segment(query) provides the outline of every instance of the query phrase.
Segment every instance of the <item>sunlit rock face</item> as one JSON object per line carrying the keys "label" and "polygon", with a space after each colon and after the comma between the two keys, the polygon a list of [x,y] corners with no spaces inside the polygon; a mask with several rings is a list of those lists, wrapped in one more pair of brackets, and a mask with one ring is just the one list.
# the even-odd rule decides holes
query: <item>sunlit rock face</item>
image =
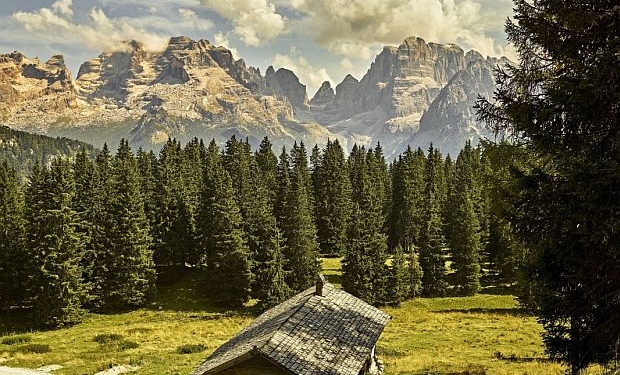
{"label": "sunlit rock face", "polygon": [[475,51],[465,52],[456,45],[428,43],[417,37],[408,38],[398,47],[387,46],[378,54],[365,75],[359,80],[349,74],[334,88],[326,81],[309,101],[304,86],[292,70],[269,67],[263,75],[258,68],[249,67],[225,48],[213,45],[208,41],[173,36],[163,51],[150,51],[137,41],[128,41],[116,51],[106,52],[82,64],[74,81],[60,54],[43,63],[16,53],[0,55],[0,119],[3,124],[24,130],[77,137],[101,146],[104,141],[115,143],[121,138],[128,138],[134,146],[157,150],[170,136],[183,142],[195,137],[222,142],[234,134],[256,145],[265,136],[269,136],[277,147],[292,144],[293,140],[303,141],[306,145],[325,144],[328,139],[338,139],[349,149],[354,143],[370,146],[381,143],[388,157],[396,155],[408,144],[425,148],[432,142],[446,153],[456,154],[468,138],[476,142],[479,136],[489,135],[476,121],[472,107],[478,95],[490,97],[493,90],[492,68],[507,61],[484,57]]}

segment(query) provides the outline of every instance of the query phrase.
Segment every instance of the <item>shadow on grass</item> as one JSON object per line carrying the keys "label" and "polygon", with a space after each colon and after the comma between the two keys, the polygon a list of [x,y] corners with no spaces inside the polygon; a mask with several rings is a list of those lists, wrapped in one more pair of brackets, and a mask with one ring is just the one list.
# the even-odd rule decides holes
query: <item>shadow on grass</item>
{"label": "shadow on grass", "polygon": [[527,309],[521,308],[470,308],[468,309],[450,309],[438,310],[432,311],[438,313],[477,313],[495,315],[506,315],[518,317],[529,317],[533,315]]}
{"label": "shadow on grass", "polygon": [[342,285],[342,276],[339,274],[326,274],[325,277],[326,277],[328,282],[332,284]]}
{"label": "shadow on grass", "polygon": [[14,334],[21,334],[30,332],[38,327],[34,327],[32,323],[34,319],[32,309],[12,309],[8,311],[0,311],[0,336],[4,336]]}
{"label": "shadow on grass", "polygon": [[195,316],[206,320],[213,319],[218,319],[224,316],[254,316],[258,314],[257,308],[253,306],[238,308],[232,308],[221,305],[209,298],[208,291],[208,286],[205,273],[199,269],[193,268],[187,268],[173,278],[158,283],[156,297],[145,307],[149,310],[156,311],[168,311],[198,313],[206,313],[211,315],[197,315]]}

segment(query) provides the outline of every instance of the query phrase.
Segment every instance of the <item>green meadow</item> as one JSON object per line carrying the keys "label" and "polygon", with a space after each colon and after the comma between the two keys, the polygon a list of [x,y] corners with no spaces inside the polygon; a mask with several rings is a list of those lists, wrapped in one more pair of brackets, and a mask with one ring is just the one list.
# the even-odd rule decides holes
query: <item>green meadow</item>
{"label": "green meadow", "polygon": [[[172,285],[160,288],[156,301],[147,308],[122,314],[106,315],[89,314],[84,323],[70,328],[45,331],[32,331],[28,329],[27,315],[0,315],[0,363],[5,366],[34,368],[55,364],[64,366],[54,374],[69,375],[93,374],[116,365],[128,365],[140,368],[131,374],[187,374],[214,350],[250,322],[257,313],[253,306],[231,311],[223,310],[206,302],[201,280],[190,272],[185,277]],[[442,375],[492,375],[514,374],[525,375],[562,374],[565,369],[560,365],[548,362],[545,358],[540,335],[541,328],[534,318],[521,309],[510,295],[479,294],[475,297],[419,299],[409,301],[397,308],[384,308],[393,318],[386,328],[377,345],[378,354],[386,366],[385,375],[423,374]],[[336,285],[340,284],[340,264],[338,259],[325,259],[323,263],[324,271],[330,281]]]}

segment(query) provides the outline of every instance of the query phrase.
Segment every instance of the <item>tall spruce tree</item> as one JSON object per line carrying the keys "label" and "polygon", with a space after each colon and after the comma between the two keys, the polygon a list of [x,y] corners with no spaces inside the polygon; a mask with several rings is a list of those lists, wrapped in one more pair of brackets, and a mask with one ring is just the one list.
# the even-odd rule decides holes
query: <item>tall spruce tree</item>
{"label": "tall spruce tree", "polygon": [[287,172],[285,168],[287,163],[281,161],[279,170],[281,193],[287,194],[281,198],[284,202],[280,213],[282,230],[285,241],[284,255],[286,260],[284,269],[288,271],[286,282],[293,291],[300,291],[313,285],[319,270],[317,233],[313,218],[312,194],[306,149],[302,142],[299,146],[296,142],[291,151],[289,164],[292,168]]}
{"label": "tall spruce tree", "polygon": [[25,262],[27,258],[24,246],[24,199],[20,188],[18,176],[14,169],[10,167],[7,161],[3,160],[0,164],[0,286],[0,310],[7,310],[12,306],[22,306],[26,295],[24,282],[27,278],[25,271]]}
{"label": "tall spruce tree", "polygon": [[[446,294],[448,286],[446,279],[447,275],[445,253],[446,244],[443,232],[443,226],[441,214],[442,200],[441,196],[443,187],[442,186],[443,161],[440,153],[431,145],[429,149],[425,167],[424,213],[423,211],[424,224],[421,230],[420,239],[419,243],[420,247],[419,253],[420,265],[423,271],[422,281],[423,295],[433,297],[442,296]],[[412,272],[412,277],[416,273]]]}
{"label": "tall spruce tree", "polygon": [[187,246],[184,251],[185,259],[185,263],[193,265],[198,263],[198,248],[197,244],[194,240],[196,236],[198,210],[200,199],[200,193],[202,189],[203,175],[203,156],[206,152],[205,147],[201,140],[194,138],[185,145],[181,162],[183,187],[182,212],[186,219],[184,226],[184,232],[187,236],[183,246]]}
{"label": "tall spruce tree", "polygon": [[85,298],[83,302],[85,306],[89,305],[94,296],[92,292],[93,286],[92,280],[94,255],[93,240],[93,228],[95,220],[93,207],[96,194],[96,175],[95,164],[83,147],[76,157],[73,164],[75,187],[75,194],[72,201],[72,207],[76,214],[75,231],[79,234],[81,242],[79,256],[80,260],[79,264],[81,268],[83,285],[86,293]]}
{"label": "tall spruce tree", "polygon": [[95,160],[95,171],[94,175],[95,183],[90,212],[91,219],[90,226],[90,243],[86,247],[82,260],[84,265],[83,276],[85,284],[89,287],[90,298],[86,305],[90,310],[99,311],[103,308],[107,281],[110,276],[108,266],[112,261],[111,249],[112,249],[114,226],[109,210],[109,204],[112,196],[111,183],[111,155],[105,143]]}
{"label": "tall spruce tree", "polygon": [[343,286],[345,290],[372,304],[385,304],[388,300],[386,293],[388,275],[387,258],[387,238],[383,232],[384,220],[384,183],[377,174],[380,169],[372,149],[367,154],[364,148],[354,145],[349,160],[349,167],[354,210],[349,230],[348,246],[343,259]]}
{"label": "tall spruce tree", "polygon": [[324,255],[343,255],[347,247],[347,233],[351,212],[351,188],[347,169],[347,164],[343,149],[338,140],[333,141],[329,140],[324,149],[318,156],[313,169],[313,174],[315,205],[315,216],[320,252]]}
{"label": "tall spruce tree", "polygon": [[617,187],[620,180],[620,76],[618,72],[618,52],[620,45],[618,22],[620,11],[617,1],[591,1],[569,2],[557,0],[516,1],[514,21],[508,21],[506,30],[519,55],[519,64],[499,71],[496,77],[499,85],[495,95],[496,103],[480,101],[480,117],[496,129],[507,130],[525,144],[533,157],[524,165],[516,166],[514,175],[517,189],[511,200],[514,205],[511,221],[520,237],[531,251],[531,262],[528,266],[531,296],[523,296],[530,300],[545,330],[543,337],[549,355],[568,364],[575,375],[593,363],[608,364],[619,360],[620,324],[620,235],[618,228],[620,205],[620,191]]}
{"label": "tall spruce tree", "polygon": [[255,159],[259,169],[266,183],[267,190],[270,197],[271,206],[275,208],[278,192],[277,168],[278,160],[272,149],[273,145],[266,136],[261,142],[258,149],[255,153]]}
{"label": "tall spruce tree", "polygon": [[425,159],[423,151],[419,149],[414,152],[409,146],[404,154],[399,156],[392,166],[392,195],[388,229],[389,247],[393,249],[400,244],[407,252],[413,245],[418,247],[422,228],[424,224],[423,217],[424,185],[424,177]]}
{"label": "tall spruce tree", "polygon": [[250,252],[246,242],[246,235],[242,228],[243,223],[241,214],[238,207],[231,178],[223,165],[222,158],[217,145],[213,139],[209,145],[206,154],[204,176],[204,185],[200,210],[201,214],[199,230],[202,238],[206,261],[206,268],[209,294],[212,299],[227,306],[241,306],[249,299],[252,278],[250,266]]}
{"label": "tall spruce tree", "polygon": [[194,234],[193,229],[193,214],[188,194],[189,182],[185,180],[184,169],[184,154],[179,141],[169,139],[160,152],[156,170],[157,184],[157,191],[155,196],[157,204],[155,225],[152,231],[154,235],[154,260],[160,271],[174,274],[179,267],[183,267],[192,252]]}
{"label": "tall spruce tree", "polygon": [[147,219],[145,215],[139,174],[136,161],[127,140],[121,140],[116,153],[111,162],[110,189],[109,203],[105,209],[108,220],[107,226],[111,224],[111,247],[106,254],[105,265],[107,271],[101,292],[102,296],[103,308],[107,310],[121,310],[143,306],[154,293],[156,275],[153,260],[153,253],[150,247],[151,241]]}
{"label": "tall spruce tree", "polygon": [[421,288],[421,278],[418,278],[418,284],[413,286],[417,288],[417,292],[411,292],[411,274],[410,269],[405,256],[404,256],[402,246],[398,245],[393,251],[393,255],[389,271],[386,292],[387,295],[386,302],[390,305],[398,306],[402,302],[412,295],[419,295]]}
{"label": "tall spruce tree", "polygon": [[474,295],[480,288],[480,274],[481,270],[480,263],[481,238],[479,217],[476,211],[475,203],[479,202],[475,164],[477,158],[475,149],[474,151],[468,142],[457,158],[453,194],[451,198],[453,207],[450,231],[452,235],[449,240],[449,246],[452,253],[452,267],[454,271],[454,286],[458,295]]}
{"label": "tall spruce tree", "polygon": [[84,311],[81,304],[84,297],[84,291],[80,266],[80,251],[81,241],[75,230],[77,220],[75,211],[71,208],[75,192],[75,187],[70,163],[63,159],[54,159],[50,170],[36,167],[26,191],[26,244],[30,252],[28,269],[29,279],[28,292],[36,313],[36,323],[48,326],[60,327],[79,323],[82,319]]}
{"label": "tall spruce tree", "polygon": [[282,251],[283,239],[273,213],[272,200],[268,187],[271,182],[269,174],[264,174],[257,161],[251,164],[251,181],[254,193],[253,204],[249,207],[248,218],[248,243],[252,259],[252,272],[254,276],[254,281],[252,285],[252,297],[259,299],[258,307],[262,310],[275,306],[284,300],[291,294],[285,279],[284,260]]}

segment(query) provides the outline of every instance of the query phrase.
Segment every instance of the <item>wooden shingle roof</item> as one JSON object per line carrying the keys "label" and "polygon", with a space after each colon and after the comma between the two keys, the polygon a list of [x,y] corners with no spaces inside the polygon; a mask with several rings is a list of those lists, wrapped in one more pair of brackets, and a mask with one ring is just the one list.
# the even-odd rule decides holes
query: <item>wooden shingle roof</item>
{"label": "wooden shingle roof", "polygon": [[390,318],[387,314],[342,290],[334,288],[331,284],[325,284],[322,296],[316,295],[314,286],[260,315],[256,320],[234,337],[219,348],[191,373],[191,375],[206,375],[213,374],[258,354],[293,374],[300,375],[357,375],[369,357],[376,342]]}

